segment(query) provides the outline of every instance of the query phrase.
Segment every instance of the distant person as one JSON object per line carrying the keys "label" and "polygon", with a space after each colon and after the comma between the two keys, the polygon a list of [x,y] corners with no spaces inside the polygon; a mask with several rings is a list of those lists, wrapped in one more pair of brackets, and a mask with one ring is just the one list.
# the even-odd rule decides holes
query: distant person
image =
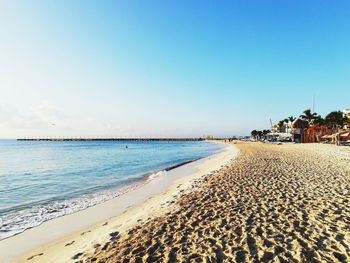
{"label": "distant person", "polygon": [[125,148],[128,149],[128,146],[126,144]]}

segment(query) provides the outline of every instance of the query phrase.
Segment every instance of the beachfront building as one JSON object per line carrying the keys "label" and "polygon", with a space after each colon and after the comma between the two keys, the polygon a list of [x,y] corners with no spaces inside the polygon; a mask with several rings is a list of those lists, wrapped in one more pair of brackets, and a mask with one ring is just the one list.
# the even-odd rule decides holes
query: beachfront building
{"label": "beachfront building", "polygon": [[292,135],[289,123],[288,123],[280,127],[279,124],[273,125],[270,126],[270,132],[265,135],[265,138],[269,141],[282,141],[280,142],[292,141]]}
{"label": "beachfront building", "polygon": [[289,121],[289,122],[285,124],[285,133],[292,134],[292,130],[291,125],[292,127],[292,122]]}
{"label": "beachfront building", "polygon": [[279,126],[277,125],[272,125],[270,129],[271,131],[271,133],[278,133],[279,131]]}
{"label": "beachfront building", "polygon": [[305,122],[300,119],[298,119],[291,125],[292,133],[292,140],[295,142],[302,142],[302,134],[304,130],[306,127]]}

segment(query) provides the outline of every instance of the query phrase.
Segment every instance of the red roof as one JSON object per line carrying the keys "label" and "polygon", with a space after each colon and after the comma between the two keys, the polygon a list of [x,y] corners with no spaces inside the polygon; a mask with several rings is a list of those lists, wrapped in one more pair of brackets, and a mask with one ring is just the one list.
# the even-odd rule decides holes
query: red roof
{"label": "red roof", "polygon": [[309,127],[307,131],[314,130],[324,130],[329,129],[325,126],[321,126],[317,124],[318,125],[311,126],[310,129]]}

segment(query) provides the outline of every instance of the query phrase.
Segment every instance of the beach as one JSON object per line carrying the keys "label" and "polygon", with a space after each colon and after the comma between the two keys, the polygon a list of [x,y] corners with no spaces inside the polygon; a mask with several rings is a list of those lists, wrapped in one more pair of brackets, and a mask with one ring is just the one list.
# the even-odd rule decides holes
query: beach
{"label": "beach", "polygon": [[[226,147],[221,152],[181,166],[166,172],[166,174],[161,173],[157,175],[153,175],[148,182],[142,183],[133,190],[128,192],[113,199],[78,212],[50,220],[34,228],[30,229],[10,238],[0,241],[0,262],[7,262],[13,260],[20,262],[32,257],[31,261],[46,262],[66,262],[71,260],[71,256],[68,251],[72,253],[76,250],[85,249],[88,247],[86,241],[92,239],[87,243],[91,243],[90,249],[98,242],[103,242],[121,221],[123,227],[118,227],[118,231],[129,228],[142,221],[155,215],[164,213],[171,208],[170,203],[174,204],[178,195],[193,188],[195,184],[200,184],[196,180],[206,173],[210,172],[212,168],[218,169],[230,159],[237,155],[238,151],[235,147]],[[46,250],[41,257],[33,257],[31,250],[40,255],[42,250]],[[73,235],[75,241],[71,245],[65,246],[68,243]],[[61,251],[61,243],[65,249]]]}
{"label": "beach", "polygon": [[1,31],[0,126],[0,263],[190,263],[194,262],[281,263],[350,263],[350,99],[349,79],[350,57],[350,1],[195,1],[2,1],[0,11]]}
{"label": "beach", "polygon": [[350,230],[349,211],[350,159],[349,148],[343,148],[327,145],[270,145],[259,143],[237,144],[242,153],[239,159],[227,169],[222,169],[219,174],[212,174],[206,177],[208,181],[201,189],[185,196],[177,201],[179,209],[162,217],[155,218],[143,225],[136,226],[127,232],[116,237],[96,248],[95,253],[86,256],[87,262],[166,262],[288,262],[349,262]]}
{"label": "beach", "polygon": [[[171,185],[166,192],[155,196],[142,204],[118,216],[30,252],[17,259],[16,262],[211,262],[348,262],[350,258],[350,188],[350,148],[319,144],[286,144],[282,145],[244,142],[238,142],[223,153],[201,164],[196,173],[181,178]],[[236,149],[240,151],[239,156]]]}

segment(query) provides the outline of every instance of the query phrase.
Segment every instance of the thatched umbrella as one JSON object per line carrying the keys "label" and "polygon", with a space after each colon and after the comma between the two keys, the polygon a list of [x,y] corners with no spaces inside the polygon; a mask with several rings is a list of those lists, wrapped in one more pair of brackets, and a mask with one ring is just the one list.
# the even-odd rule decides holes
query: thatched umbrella
{"label": "thatched umbrella", "polygon": [[301,119],[297,119],[292,125],[291,128],[298,129],[302,129],[307,128],[307,127],[306,123],[302,120]]}

